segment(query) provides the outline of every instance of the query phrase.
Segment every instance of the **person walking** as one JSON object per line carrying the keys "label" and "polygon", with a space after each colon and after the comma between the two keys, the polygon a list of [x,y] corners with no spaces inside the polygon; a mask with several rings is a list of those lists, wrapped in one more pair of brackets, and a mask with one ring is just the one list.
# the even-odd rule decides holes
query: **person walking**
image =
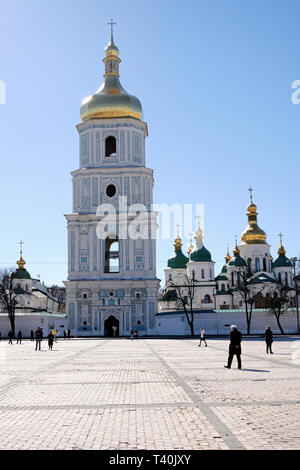
{"label": "person walking", "polygon": [[40,327],[38,327],[35,333],[36,346],[35,349],[37,352],[37,349],[41,350],[41,344],[43,337],[43,333]]}
{"label": "person walking", "polygon": [[34,341],[34,331],[32,330],[31,329],[30,336],[31,341]]}
{"label": "person walking", "polygon": [[242,369],[241,358],[241,347],[242,335],[240,331],[238,330],[236,325],[232,325],[231,327],[230,338],[228,361],[227,365],[223,367],[230,369],[232,364],[233,356],[236,355],[238,364],[238,369]]}
{"label": "person walking", "polygon": [[20,329],[17,336],[17,345],[20,341],[20,345],[22,342],[22,333]]}
{"label": "person walking", "polygon": [[67,336],[70,341],[71,338],[71,331],[69,327],[67,331]]}
{"label": "person walking", "polygon": [[135,329],[134,334],[136,341],[138,338],[138,331],[139,330]]}
{"label": "person walking", "polygon": [[202,340],[203,342],[204,340],[205,346],[206,347],[207,347],[207,343],[205,337],[205,330],[202,328],[201,327],[200,334],[200,342],[198,346],[201,347]]}
{"label": "person walking", "polygon": [[269,350],[271,355],[272,353],[273,355],[272,349],[273,337],[273,333],[269,326],[267,326],[265,332],[265,333],[266,351],[268,355]]}
{"label": "person walking", "polygon": [[63,336],[65,340],[67,338],[67,334],[65,330],[64,329]]}
{"label": "person walking", "polygon": [[135,339],[134,338],[134,332],[133,328],[131,328],[130,333],[131,340]]}
{"label": "person walking", "polygon": [[48,344],[49,350],[53,351],[52,350],[54,341],[54,336],[51,330],[48,335]]}
{"label": "person walking", "polygon": [[13,334],[11,330],[8,332],[8,336],[9,340],[8,344],[14,344],[12,343],[13,335]]}

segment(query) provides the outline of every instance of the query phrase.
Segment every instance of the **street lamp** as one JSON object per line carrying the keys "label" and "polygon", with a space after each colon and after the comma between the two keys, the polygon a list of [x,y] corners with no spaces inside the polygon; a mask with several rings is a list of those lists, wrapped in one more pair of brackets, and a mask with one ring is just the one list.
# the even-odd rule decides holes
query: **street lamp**
{"label": "street lamp", "polygon": [[297,257],[293,257],[295,258],[291,258],[292,264],[293,264],[294,272],[295,291],[296,295],[296,303],[297,321],[297,328],[298,334],[300,333],[299,320],[299,308],[298,289],[297,282],[296,267],[296,263],[300,261]]}

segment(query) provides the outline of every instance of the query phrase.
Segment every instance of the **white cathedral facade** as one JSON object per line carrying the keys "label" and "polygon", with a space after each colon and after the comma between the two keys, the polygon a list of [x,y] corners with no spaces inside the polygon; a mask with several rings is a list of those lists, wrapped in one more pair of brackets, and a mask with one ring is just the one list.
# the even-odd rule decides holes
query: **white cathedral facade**
{"label": "white cathedral facade", "polygon": [[[271,254],[266,234],[258,225],[257,216],[257,207],[253,202],[251,193],[251,201],[247,208],[248,225],[241,237],[241,244],[237,245],[237,240],[232,257],[227,250],[224,264],[219,274],[215,277],[214,264],[210,251],[204,246],[203,233],[199,225],[195,233],[195,244],[191,243],[188,249],[187,256],[182,252],[182,242],[179,236],[175,239],[174,254],[169,258],[165,273],[165,286],[160,296],[158,305],[157,326],[158,334],[186,335],[190,333],[190,328],[186,320],[182,303],[178,298],[176,287],[182,287],[182,291],[185,292],[186,279],[195,279],[194,297],[192,301],[195,320],[195,331],[199,331],[201,327],[205,328],[208,334],[227,334],[231,324],[237,324],[243,333],[247,331],[245,315],[245,298],[241,293],[241,286],[247,285],[252,293],[252,298],[256,300],[253,305],[251,333],[262,334],[266,326],[270,325],[274,332],[280,333],[275,317],[270,308],[270,298],[284,286],[288,294],[287,305],[291,305],[282,316],[281,322],[286,333],[297,333],[299,328],[296,307],[297,301],[296,297],[293,261],[287,257],[280,236],[280,245],[278,249],[278,257],[274,260]],[[191,299],[187,296],[186,301],[188,306]]]}
{"label": "white cathedral facade", "polygon": [[[155,215],[151,212],[153,185],[153,170],[146,167],[145,156],[145,140],[147,136],[147,125],[142,118],[142,108],[139,100],[125,91],[119,82],[119,52],[111,35],[111,40],[105,51],[105,57],[103,61],[105,65],[104,82],[97,92],[83,101],[81,108],[81,123],[77,126],[80,142],[79,168],[72,173],[73,189],[73,213],[66,215],[68,226],[68,279],[65,283],[67,311],[71,333],[80,336],[128,336],[131,329],[137,329],[140,335],[156,334],[155,320],[159,282],[156,276],[156,241],[151,230],[151,224]],[[147,234],[139,235],[139,224],[134,225],[134,220],[141,217],[146,220]],[[128,237],[132,225],[136,226],[136,233]],[[116,223],[106,223],[111,217],[116,217]]]}

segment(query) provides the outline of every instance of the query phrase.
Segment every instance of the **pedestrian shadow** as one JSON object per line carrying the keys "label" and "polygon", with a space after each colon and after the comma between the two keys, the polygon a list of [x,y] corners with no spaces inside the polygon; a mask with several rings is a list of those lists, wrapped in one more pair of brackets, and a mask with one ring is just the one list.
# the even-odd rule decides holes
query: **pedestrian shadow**
{"label": "pedestrian shadow", "polygon": [[270,371],[271,370],[255,369],[250,369],[242,368],[241,370],[243,371],[256,372],[269,373]]}

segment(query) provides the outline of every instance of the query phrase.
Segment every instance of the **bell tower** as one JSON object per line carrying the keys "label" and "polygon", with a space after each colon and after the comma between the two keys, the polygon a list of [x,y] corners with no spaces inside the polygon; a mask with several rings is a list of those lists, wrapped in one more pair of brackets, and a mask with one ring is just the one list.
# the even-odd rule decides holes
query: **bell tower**
{"label": "bell tower", "polygon": [[131,328],[138,329],[140,335],[148,335],[155,334],[155,315],[157,311],[157,297],[159,282],[156,276],[156,248],[155,233],[156,216],[152,213],[153,171],[145,166],[145,140],[148,135],[147,125],[142,119],[143,114],[140,101],[124,89],[119,80],[119,51],[114,42],[111,20],[111,39],[105,50],[104,65],[105,63],[104,81],[96,93],[83,101],[80,112],[82,121],[77,127],[80,143],[79,168],[72,172],[73,194],[73,213],[65,216],[68,224],[68,279],[65,283],[66,289],[67,312],[71,331],[79,336],[128,336]]}

